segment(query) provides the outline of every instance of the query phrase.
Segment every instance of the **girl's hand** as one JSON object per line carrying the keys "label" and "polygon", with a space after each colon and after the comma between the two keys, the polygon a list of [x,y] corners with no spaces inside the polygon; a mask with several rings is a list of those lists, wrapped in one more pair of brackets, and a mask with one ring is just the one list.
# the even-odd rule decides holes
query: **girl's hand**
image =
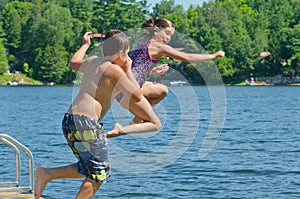
{"label": "girl's hand", "polygon": [[214,54],[215,58],[222,57],[226,56],[225,55],[225,52],[221,51],[219,51]]}
{"label": "girl's hand", "polygon": [[157,74],[161,75],[165,74],[168,70],[169,69],[169,65],[167,64],[163,64],[161,65],[160,65],[152,69],[150,74]]}

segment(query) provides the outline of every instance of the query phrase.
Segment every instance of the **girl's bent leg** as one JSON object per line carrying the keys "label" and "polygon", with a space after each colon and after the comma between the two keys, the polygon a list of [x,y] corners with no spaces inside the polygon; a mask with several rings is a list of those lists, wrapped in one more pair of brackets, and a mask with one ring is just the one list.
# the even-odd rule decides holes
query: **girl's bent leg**
{"label": "girl's bent leg", "polygon": [[[157,104],[166,97],[168,93],[168,89],[165,85],[159,84],[153,84],[152,82],[148,82],[144,84],[144,85],[141,89],[143,96],[148,100],[151,105],[151,106],[155,106]],[[133,120],[129,124],[140,123],[142,119],[137,116],[133,118]]]}
{"label": "girl's bent leg", "polygon": [[142,93],[152,106],[156,105],[157,104],[166,97],[168,93],[168,88],[164,85],[160,84],[146,83],[141,89]]}
{"label": "girl's bent leg", "polygon": [[161,123],[159,119],[153,110],[153,109],[145,97],[142,97],[142,100],[138,102],[130,102],[129,99],[124,96],[121,100],[120,104],[127,109],[132,113],[139,118],[144,121],[143,123],[128,125],[130,126],[123,126],[122,129],[123,133],[128,134],[126,133],[130,133],[150,132],[159,130],[161,127]]}

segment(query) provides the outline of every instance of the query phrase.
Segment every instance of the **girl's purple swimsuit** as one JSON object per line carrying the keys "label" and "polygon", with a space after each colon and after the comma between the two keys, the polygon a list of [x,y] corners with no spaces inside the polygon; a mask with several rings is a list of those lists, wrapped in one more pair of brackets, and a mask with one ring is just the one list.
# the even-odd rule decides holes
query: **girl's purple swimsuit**
{"label": "girl's purple swimsuit", "polygon": [[[159,61],[161,59],[154,58],[150,55],[149,48],[149,44],[156,41],[151,39],[149,42],[142,42],[137,45],[136,48],[131,51],[130,50],[129,56],[132,60],[132,72],[137,81],[140,86],[141,87],[142,87],[151,71],[156,65]],[[122,100],[123,95],[124,94],[120,93],[116,96],[116,100],[120,102],[121,98]]]}
{"label": "girl's purple swimsuit", "polygon": [[129,56],[132,60],[132,72],[140,86],[143,86],[146,80],[152,69],[156,66],[160,59],[154,58],[150,55],[149,48],[149,44],[153,42],[155,42],[155,40],[151,40],[148,42],[143,42],[137,45],[136,48],[129,53]]}

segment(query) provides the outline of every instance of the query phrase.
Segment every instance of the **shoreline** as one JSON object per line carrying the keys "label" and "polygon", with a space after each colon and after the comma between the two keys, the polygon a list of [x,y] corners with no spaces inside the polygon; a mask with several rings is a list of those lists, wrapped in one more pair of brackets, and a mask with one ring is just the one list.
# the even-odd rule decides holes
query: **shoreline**
{"label": "shoreline", "polygon": [[[246,79],[244,82],[229,84],[231,83],[224,83],[221,85],[226,86],[300,86],[300,77],[284,77],[281,75],[277,75],[279,76],[269,77],[259,77],[253,78],[250,82]],[[47,82],[31,81],[27,81],[22,78],[23,79],[10,81],[1,83],[0,86],[17,87],[39,86],[78,86],[81,84],[77,83],[58,84],[54,82]],[[186,79],[185,81],[181,80],[160,80],[160,81],[156,83],[160,83],[169,86],[208,86],[205,84],[197,84],[189,83]],[[215,85],[210,85],[210,86],[214,86]]]}

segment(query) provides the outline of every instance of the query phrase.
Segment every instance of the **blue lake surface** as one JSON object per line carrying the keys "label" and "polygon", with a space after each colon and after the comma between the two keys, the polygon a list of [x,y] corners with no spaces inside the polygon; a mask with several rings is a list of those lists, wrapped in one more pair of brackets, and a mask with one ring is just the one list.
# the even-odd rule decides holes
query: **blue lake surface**
{"label": "blue lake surface", "polygon": [[[110,157],[113,169],[111,178],[99,190],[94,198],[116,198],[120,199],[133,198],[165,198],[174,199],[189,198],[193,199],[204,198],[214,199],[245,198],[300,198],[300,127],[299,123],[300,109],[300,87],[285,86],[271,87],[230,87],[220,88],[200,86],[198,87],[170,87],[170,92],[166,99],[156,106],[155,110],[163,122],[163,128],[158,132],[131,135],[110,139]],[[34,158],[34,167],[54,167],[74,163],[75,159],[66,143],[61,130],[61,120],[72,101],[72,97],[76,89],[70,86],[56,86],[52,87],[0,87],[0,133],[8,134],[26,146],[32,151]],[[61,179],[50,182],[42,194],[45,199],[74,198],[83,179]],[[0,142],[0,181],[15,181],[14,164],[15,160],[14,153],[10,148]],[[115,122],[119,122],[125,126],[133,116],[121,108],[118,104],[114,104],[112,109],[103,120],[105,130],[110,130]],[[22,153],[22,171],[21,185],[28,185],[28,168],[26,155]],[[199,149],[206,149],[206,155],[199,156]]]}

